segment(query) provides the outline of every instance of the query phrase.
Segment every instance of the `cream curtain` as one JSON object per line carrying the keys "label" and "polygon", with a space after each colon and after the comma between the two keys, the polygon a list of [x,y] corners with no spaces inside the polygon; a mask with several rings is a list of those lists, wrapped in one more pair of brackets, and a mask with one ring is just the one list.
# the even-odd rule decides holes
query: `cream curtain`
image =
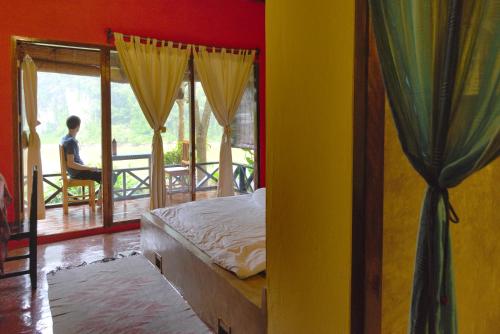
{"label": "cream curtain", "polygon": [[[34,62],[29,55],[26,55],[23,60],[22,65],[22,79],[25,105],[25,109],[27,124],[29,128],[28,151],[27,166],[28,204],[31,208],[32,175],[33,167],[37,165],[38,171],[38,175],[43,176],[42,167],[40,148],[41,144],[39,136],[35,129],[39,124],[37,117],[37,69]],[[38,219],[45,219],[45,210],[43,186],[43,177],[38,177],[37,210],[37,215]]]}
{"label": "cream curtain", "polygon": [[223,127],[224,131],[221,142],[219,168],[218,196],[234,196],[233,185],[232,157],[231,148],[231,129],[230,127],[239,105],[245,88],[248,81],[255,55],[255,51],[240,50],[235,55],[232,50],[228,52],[224,49],[219,52],[208,52],[205,47],[200,47],[198,51],[194,49],[194,58],[197,72],[206,95],[219,125]]}
{"label": "cream curtain", "polygon": [[124,41],[123,34],[115,33],[115,43],[119,58],[143,113],[154,132],[152,144],[152,160],[150,185],[151,195],[150,208],[153,209],[165,206],[166,197],[163,144],[160,132],[165,132],[165,123],[174,103],[185,72],[191,48],[189,45],[183,49],[179,46],[174,48],[172,41],[165,44],[164,40],[160,43],[154,39],[147,39],[145,43],[141,43],[139,37],[132,37],[129,42]]}

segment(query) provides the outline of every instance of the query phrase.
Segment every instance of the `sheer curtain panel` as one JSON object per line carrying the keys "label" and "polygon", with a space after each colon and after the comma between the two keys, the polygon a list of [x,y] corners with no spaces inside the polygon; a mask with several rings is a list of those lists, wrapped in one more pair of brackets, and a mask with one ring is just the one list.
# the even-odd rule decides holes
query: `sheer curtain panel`
{"label": "sheer curtain panel", "polygon": [[236,54],[231,50],[222,49],[219,53],[213,49],[211,53],[204,47],[200,47],[199,50],[194,49],[194,56],[195,66],[202,85],[217,121],[224,129],[223,135],[221,141],[219,165],[218,197],[234,195],[231,144],[231,125],[239,105],[250,75],[255,56],[255,50],[238,50]]}
{"label": "sheer curtain panel", "polygon": [[[500,43],[499,0],[440,0],[370,0],[372,18],[386,89],[402,148],[415,170],[424,178],[428,185],[421,211],[413,284],[409,331],[413,334],[457,333],[457,319],[449,228],[450,222],[457,223],[458,219],[448,195],[448,188],[455,187],[470,175],[497,158],[500,152],[500,101],[499,97],[500,59]],[[480,221],[467,221],[466,224],[480,224]]]}
{"label": "sheer curtain panel", "polygon": [[153,209],[165,206],[166,197],[163,144],[161,132],[165,132],[165,124],[174,103],[185,72],[191,50],[191,45],[174,47],[172,42],[160,42],[155,39],[147,39],[141,43],[140,37],[133,36],[127,43],[121,33],[115,33],[115,42],[119,57],[134,93],[147,121],[154,132],[152,143],[151,179],[150,184],[151,195],[150,208]]}
{"label": "sheer curtain panel", "polygon": [[37,203],[37,219],[45,219],[45,209],[43,185],[41,154],[40,150],[41,146],[40,138],[36,130],[36,128],[40,123],[37,118],[37,69],[35,64],[29,55],[26,55],[23,60],[22,65],[22,78],[26,119],[29,130],[27,167],[28,173],[27,177],[28,193],[28,212],[31,207],[32,175],[29,171],[32,171],[34,166],[37,166],[37,169],[40,176],[37,181],[38,182]]}

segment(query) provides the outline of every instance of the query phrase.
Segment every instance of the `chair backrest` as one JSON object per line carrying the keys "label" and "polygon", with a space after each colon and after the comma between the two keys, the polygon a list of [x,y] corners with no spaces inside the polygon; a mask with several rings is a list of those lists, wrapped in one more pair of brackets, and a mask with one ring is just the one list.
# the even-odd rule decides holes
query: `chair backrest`
{"label": "chair backrest", "polygon": [[67,182],[67,167],[65,154],[64,149],[62,145],[59,145],[60,164],[61,174],[62,179],[64,186]]}
{"label": "chair backrest", "polygon": [[[0,172],[0,241],[3,237],[4,240],[8,239],[8,227],[7,225],[2,226],[2,224],[7,224],[7,206],[11,203],[12,199],[11,195],[8,189],[6,184],[5,179]],[[2,233],[7,233],[5,237]]]}
{"label": "chair backrest", "polygon": [[182,153],[181,164],[184,165],[189,165],[190,161],[190,145],[189,141],[185,140],[182,143]]}

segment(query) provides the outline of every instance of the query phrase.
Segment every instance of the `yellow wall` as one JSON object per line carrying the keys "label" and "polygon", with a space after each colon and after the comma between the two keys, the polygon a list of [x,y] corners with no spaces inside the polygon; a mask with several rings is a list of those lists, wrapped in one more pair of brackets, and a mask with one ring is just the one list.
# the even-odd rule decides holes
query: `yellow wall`
{"label": "yellow wall", "polygon": [[[500,328],[500,223],[499,215],[500,195],[500,161],[496,162],[475,174],[458,186],[450,191],[450,199],[461,221],[458,225],[451,224],[453,255],[456,283],[459,329],[461,333],[487,334],[497,333]],[[398,334],[406,332],[411,294],[411,286],[420,208],[426,184],[411,167],[401,149],[389,110],[386,111],[386,129],[384,187],[384,222],[382,320],[382,334]]]}
{"label": "yellow wall", "polygon": [[352,164],[352,108],[354,25],[354,1],[268,0],[266,4],[266,134],[267,150],[266,183],[268,191],[267,230],[268,262],[267,266],[268,288],[269,333],[349,333],[350,299]]}

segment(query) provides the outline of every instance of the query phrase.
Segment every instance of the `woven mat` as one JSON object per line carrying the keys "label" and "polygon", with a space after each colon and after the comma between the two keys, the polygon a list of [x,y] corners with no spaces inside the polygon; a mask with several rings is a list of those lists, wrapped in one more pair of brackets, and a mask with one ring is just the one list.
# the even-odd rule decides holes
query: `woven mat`
{"label": "woven mat", "polygon": [[205,324],[200,320],[182,297],[177,293],[163,276],[140,254],[119,259],[106,259],[97,263],[83,265],[69,269],[62,269],[49,273],[47,277],[49,288],[49,299],[53,322],[53,330],[55,334],[86,333],[98,334],[127,333],[176,333],[183,334],[212,333]]}

